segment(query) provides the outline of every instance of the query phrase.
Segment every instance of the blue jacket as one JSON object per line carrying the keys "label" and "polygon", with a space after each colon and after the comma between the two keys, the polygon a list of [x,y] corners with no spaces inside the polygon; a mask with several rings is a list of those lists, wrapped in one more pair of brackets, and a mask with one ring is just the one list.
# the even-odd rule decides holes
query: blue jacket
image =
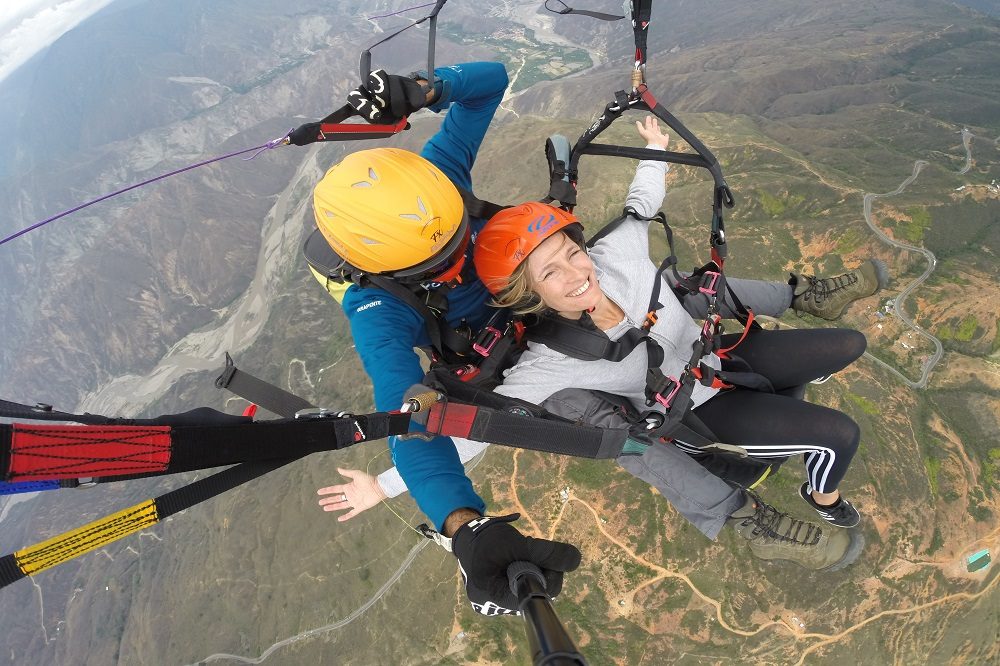
{"label": "blue jacket", "polygon": [[[345,293],[342,304],[350,325],[356,349],[373,384],[376,409],[382,411],[400,409],[405,391],[411,386],[421,382],[424,374],[415,347],[430,347],[423,318],[416,311],[384,290],[351,286]],[[479,148],[508,83],[506,71],[500,63],[480,62],[435,69],[435,73],[441,80],[441,98],[430,108],[439,112],[450,107],[439,130],[424,146],[421,155],[436,165],[457,185],[472,190],[471,170]],[[473,489],[450,438],[437,437],[429,441],[420,439],[404,440],[390,436],[389,444],[393,460],[419,507],[440,530],[446,517],[456,509],[467,508],[483,512],[486,505]],[[448,290],[448,323],[457,327],[464,318],[474,331],[484,325],[492,312],[487,304],[490,295],[477,278]],[[486,220],[473,218],[471,222],[473,241]],[[469,243],[466,260],[471,264],[473,243]],[[411,430],[420,429],[415,423]]]}

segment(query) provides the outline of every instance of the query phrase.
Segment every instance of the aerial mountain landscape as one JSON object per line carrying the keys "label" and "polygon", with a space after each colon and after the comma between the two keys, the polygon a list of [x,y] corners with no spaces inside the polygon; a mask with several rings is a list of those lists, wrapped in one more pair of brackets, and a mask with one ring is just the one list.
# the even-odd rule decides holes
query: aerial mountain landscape
{"label": "aerial mountain landscape", "polygon": [[[710,543],[647,486],[612,464],[491,446],[469,474],[494,514],[521,511],[524,533],[571,541],[584,555],[554,606],[591,664],[984,664],[1000,662],[1000,595],[996,563],[976,569],[972,556],[1000,551],[1000,289],[997,284],[1000,229],[1000,3],[897,0],[876,2],[654,2],[646,78],[653,93],[716,153],[738,202],[727,218],[730,275],[783,281],[791,271],[835,274],[876,256],[891,268],[890,288],[854,304],[838,325],[866,333],[867,356],[806,394],[808,399],[844,410],[862,426],[862,446],[843,488],[864,514],[864,555],[844,571],[821,574],[755,559],[733,533]],[[344,154],[373,144],[354,142],[282,147],[202,167],[103,202],[0,246],[0,398],[124,416],[149,416],[208,406],[238,414],[246,404],[213,387],[227,351],[247,371],[337,411],[371,412],[373,397],[343,315],[307,272],[299,247],[313,224],[310,189]],[[0,590],[0,658],[15,664],[198,663],[495,664],[530,662],[522,623],[516,618],[481,619],[467,606],[454,558],[411,529],[425,519],[406,495],[342,524],[316,506],[316,488],[341,481],[337,466],[381,471],[391,464],[384,440],[338,452],[312,455],[139,533]],[[384,17],[409,6],[396,0],[210,3],[116,0],[0,81],[0,237],[118,188],[207,159],[260,145],[339,107],[357,82],[359,53],[420,12]],[[473,171],[477,195],[500,203],[537,199],[545,195],[544,139],[558,132],[574,140],[630,80],[633,46],[630,25],[546,12],[535,0],[483,3],[449,0],[439,16],[436,63],[500,59],[512,81]],[[14,551],[205,476],[201,472],[0,499],[0,555]],[[668,175],[667,211],[683,268],[706,262],[712,185],[703,172],[676,165]],[[578,214],[592,231],[620,211],[634,163],[590,155],[581,161]],[[405,74],[425,67],[427,31],[424,25],[373,51],[374,65]],[[796,494],[802,463],[793,460],[761,487],[763,497],[803,518],[812,517]],[[418,150],[441,119],[423,110],[388,145]],[[637,145],[629,116],[610,128],[606,141]],[[829,323],[790,312],[767,327],[820,327]],[[585,8],[614,13],[617,3],[593,2]]]}

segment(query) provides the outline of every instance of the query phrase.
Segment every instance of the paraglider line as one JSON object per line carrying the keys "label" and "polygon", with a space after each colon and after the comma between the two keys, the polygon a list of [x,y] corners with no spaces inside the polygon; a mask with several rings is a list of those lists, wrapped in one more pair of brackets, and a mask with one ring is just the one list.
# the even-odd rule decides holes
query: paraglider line
{"label": "paraglider line", "polygon": [[155,177],[113,192],[77,206],[36,223],[0,240],[0,246],[58,219],[66,216],[90,206],[138,188],[199,167],[250,152],[257,151],[249,158],[243,158],[246,160],[253,159],[263,151],[272,149],[285,144],[288,134],[280,138],[274,139],[264,144],[234,152],[190,165]]}
{"label": "paraglider line", "polygon": [[373,20],[392,16],[400,14],[417,9],[421,9],[423,8],[432,6],[436,4],[435,2],[431,2],[426,4],[416,6],[404,9],[394,12],[381,15],[366,17],[369,21]]}

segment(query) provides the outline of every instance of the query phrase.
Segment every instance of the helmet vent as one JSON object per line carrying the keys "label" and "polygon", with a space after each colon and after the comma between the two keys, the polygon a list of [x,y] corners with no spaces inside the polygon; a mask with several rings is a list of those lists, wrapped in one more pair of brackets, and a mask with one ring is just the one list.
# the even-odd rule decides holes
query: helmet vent
{"label": "helmet vent", "polygon": [[418,206],[421,212],[425,215],[427,214],[427,209],[424,203],[420,197],[418,195],[417,200]]}
{"label": "helmet vent", "polygon": [[360,239],[362,243],[366,244],[367,245],[376,245],[380,244],[380,242],[376,240],[369,238],[365,237],[361,237]]}
{"label": "helmet vent", "polygon": [[352,184],[352,187],[357,188],[365,188],[372,187],[374,183],[367,181],[360,181]]}
{"label": "helmet vent", "polygon": [[411,213],[409,214],[400,214],[400,218],[416,221],[421,221],[422,218],[418,215]]}
{"label": "helmet vent", "polygon": [[369,178],[374,181],[378,181],[379,179],[376,173],[373,168],[369,167],[368,172]]}

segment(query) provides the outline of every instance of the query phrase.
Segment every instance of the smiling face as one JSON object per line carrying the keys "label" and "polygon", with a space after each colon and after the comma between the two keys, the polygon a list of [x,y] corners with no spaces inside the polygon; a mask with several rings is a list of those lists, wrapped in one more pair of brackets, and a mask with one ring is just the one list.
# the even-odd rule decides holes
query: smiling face
{"label": "smiling face", "polygon": [[584,312],[597,306],[602,297],[593,265],[586,251],[563,232],[559,232],[542,241],[527,259],[527,270],[533,291],[539,296],[545,305],[567,318],[576,319]]}

